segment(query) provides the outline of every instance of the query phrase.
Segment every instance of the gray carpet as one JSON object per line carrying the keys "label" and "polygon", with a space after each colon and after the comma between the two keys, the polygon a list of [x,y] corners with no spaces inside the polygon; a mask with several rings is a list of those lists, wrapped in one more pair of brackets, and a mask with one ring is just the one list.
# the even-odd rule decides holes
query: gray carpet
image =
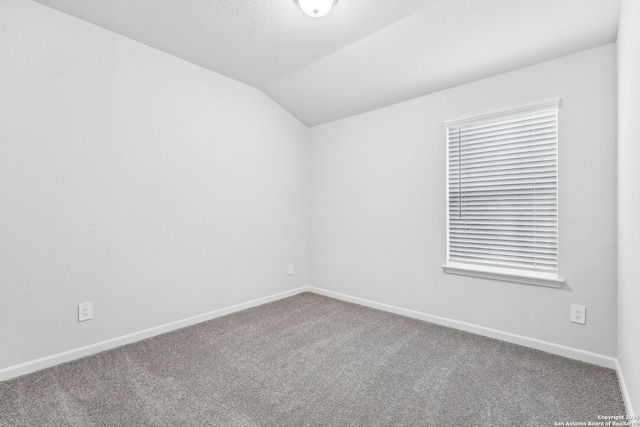
{"label": "gray carpet", "polygon": [[0,383],[0,426],[13,426],[415,426],[554,426],[554,422],[597,421],[597,416],[625,413],[615,371],[479,336],[311,294],[305,293]]}

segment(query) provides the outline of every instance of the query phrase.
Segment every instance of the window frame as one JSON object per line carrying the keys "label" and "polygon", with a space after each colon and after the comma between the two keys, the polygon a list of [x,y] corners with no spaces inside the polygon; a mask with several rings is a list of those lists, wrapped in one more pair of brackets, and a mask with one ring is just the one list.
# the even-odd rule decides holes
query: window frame
{"label": "window frame", "polygon": [[[559,191],[560,184],[559,169],[559,119],[561,103],[561,99],[558,98],[550,101],[507,110],[503,110],[493,113],[448,121],[444,123],[446,147],[446,197],[445,201],[446,217],[446,263],[442,266],[444,273],[482,278],[555,288],[559,288],[564,284],[564,280],[559,277],[560,268]],[[519,114],[531,113],[556,108],[556,171],[557,175],[556,192],[556,197],[558,201],[556,219],[558,223],[557,236],[557,273],[547,273],[522,270],[515,268],[508,268],[467,264],[450,261],[450,211],[449,204],[450,200],[449,163],[450,154],[448,129],[466,124],[477,123]]]}

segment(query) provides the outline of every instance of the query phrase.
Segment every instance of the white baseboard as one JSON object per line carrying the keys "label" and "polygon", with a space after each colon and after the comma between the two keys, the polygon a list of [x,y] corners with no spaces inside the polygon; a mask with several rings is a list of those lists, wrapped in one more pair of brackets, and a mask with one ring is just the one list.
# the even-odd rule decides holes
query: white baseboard
{"label": "white baseboard", "polygon": [[345,301],[445,326],[504,341],[616,370],[628,415],[634,415],[633,410],[620,365],[615,358],[565,346],[455,320],[389,305],[314,287],[306,286],[246,302],[133,333],[24,363],[6,368],[0,370],[0,381],[3,381],[107,350],[155,336],[178,329],[236,312],[305,292],[310,292]]}
{"label": "white baseboard", "polygon": [[636,415],[633,409],[630,396],[628,391],[622,370],[621,366],[618,360],[616,360],[616,367],[617,375],[622,395],[626,410],[627,415],[634,416]]}
{"label": "white baseboard", "polygon": [[607,356],[557,344],[485,327],[403,308],[347,295],[314,287],[309,287],[308,291],[329,297],[389,312],[468,332],[516,344],[573,359],[612,369],[618,369],[617,359]]}
{"label": "white baseboard", "polygon": [[309,290],[306,286],[291,290],[220,309],[198,315],[111,339],[38,359],[6,368],[0,370],[0,381],[3,381],[50,367],[121,346],[195,324],[267,303],[295,295]]}

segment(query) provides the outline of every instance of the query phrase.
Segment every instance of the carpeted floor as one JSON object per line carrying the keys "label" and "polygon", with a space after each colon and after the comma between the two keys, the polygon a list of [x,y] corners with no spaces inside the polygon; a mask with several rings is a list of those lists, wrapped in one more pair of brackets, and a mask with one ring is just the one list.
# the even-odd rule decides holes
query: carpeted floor
{"label": "carpeted floor", "polygon": [[619,415],[625,412],[615,372],[527,348],[316,295],[305,293],[14,379],[0,383],[0,426],[337,426],[555,426],[554,422],[598,421],[598,415]]}

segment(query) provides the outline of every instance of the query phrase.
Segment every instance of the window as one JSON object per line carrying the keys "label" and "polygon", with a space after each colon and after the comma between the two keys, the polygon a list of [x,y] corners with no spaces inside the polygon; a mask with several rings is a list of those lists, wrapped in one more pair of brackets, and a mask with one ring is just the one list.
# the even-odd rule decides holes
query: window
{"label": "window", "polygon": [[563,283],[558,277],[558,166],[557,157],[559,100],[551,103],[490,116],[446,123],[447,150],[447,264],[443,267],[445,272],[554,287],[558,287]]}

